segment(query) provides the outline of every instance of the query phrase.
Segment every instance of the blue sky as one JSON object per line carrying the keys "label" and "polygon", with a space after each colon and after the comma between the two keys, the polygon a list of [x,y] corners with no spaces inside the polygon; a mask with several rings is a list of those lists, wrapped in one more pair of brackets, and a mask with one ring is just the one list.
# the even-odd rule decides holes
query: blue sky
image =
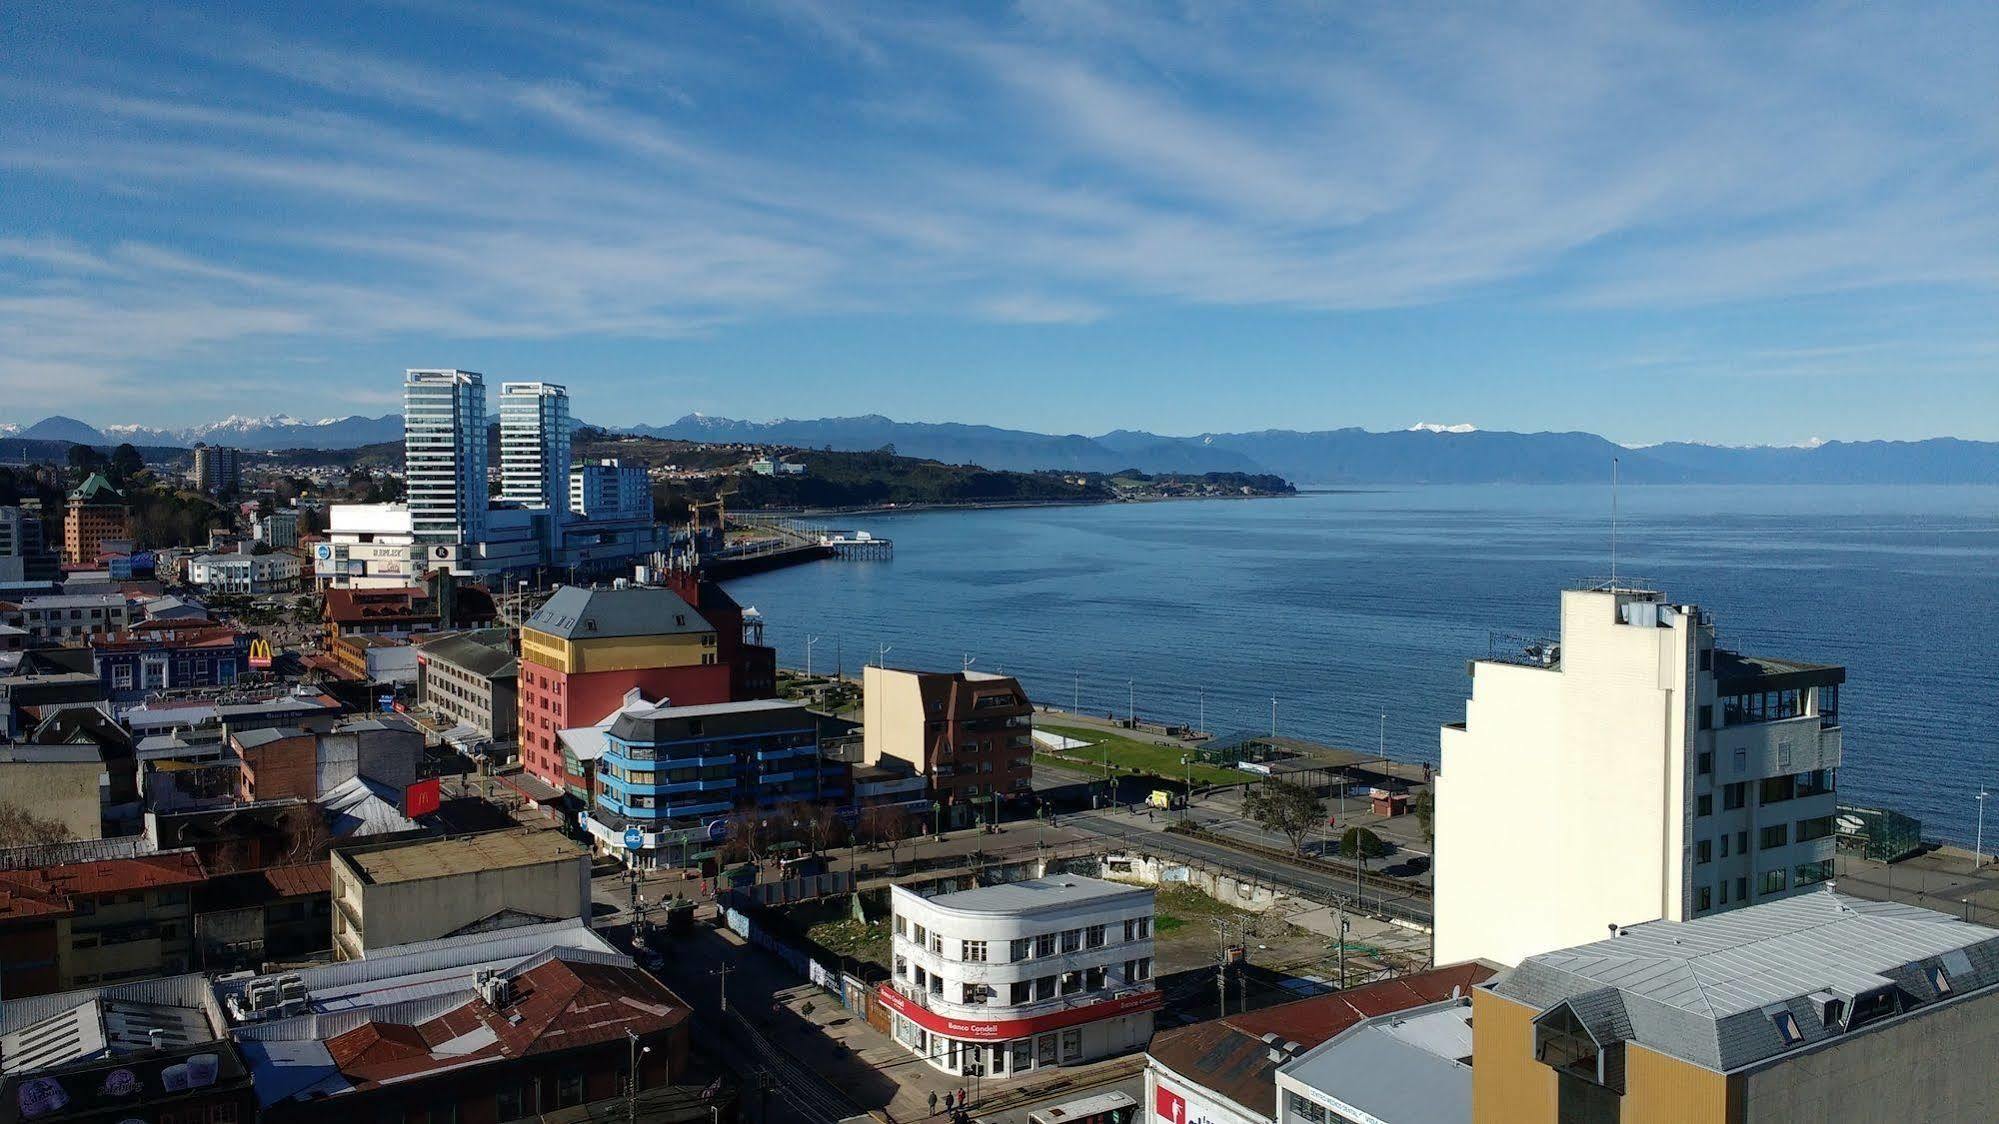
{"label": "blue sky", "polygon": [[507,4],[471,5],[6,5],[0,29],[0,422],[65,412],[93,421],[163,425],[283,411],[310,417],[394,410],[402,367],[448,365],[569,383],[579,416],[598,422],[664,421],[690,411],[754,418],[869,413],[1082,433],[1127,426],[1164,432],[1461,423],[1508,429],[1588,429],[1625,442],[1999,435],[1999,5],[1108,3],[1074,0],[996,4]]}

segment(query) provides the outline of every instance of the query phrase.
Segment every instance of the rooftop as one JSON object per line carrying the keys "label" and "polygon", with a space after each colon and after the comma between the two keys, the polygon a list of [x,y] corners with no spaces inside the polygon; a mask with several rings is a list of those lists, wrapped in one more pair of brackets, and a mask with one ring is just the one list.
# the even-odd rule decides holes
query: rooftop
{"label": "rooftop", "polygon": [[583,857],[588,852],[556,830],[505,830],[479,834],[383,845],[373,849],[342,849],[339,853],[368,883],[381,885],[430,879],[472,872],[528,866]]}
{"label": "rooftop", "polygon": [[1732,688],[1754,685],[1769,690],[1845,682],[1845,669],[1841,666],[1745,655],[1716,647],[1714,654],[1713,672],[1724,695]]}
{"label": "rooftop", "polygon": [[565,586],[557,590],[525,623],[525,628],[566,640],[697,634],[714,631],[707,620],[674,591],[658,587],[594,588]]}
{"label": "rooftop", "polygon": [[1298,1053],[1270,1058],[1271,1038],[1309,1051],[1367,1019],[1449,1000],[1454,993],[1463,994],[1494,976],[1494,967],[1475,962],[1445,967],[1178,1028],[1162,1030],[1153,1039],[1146,1052],[1171,1071],[1254,1112],[1276,1116],[1275,1071]]}
{"label": "rooftop", "polygon": [[[1812,996],[1838,997],[1849,1011],[1861,996],[1882,995],[1893,1012],[1904,1012],[1999,985],[1999,930],[1973,925],[1951,916],[1913,906],[1851,898],[1829,889],[1685,922],[1656,921],[1629,927],[1614,938],[1534,956],[1488,985],[1493,992],[1545,1012],[1566,1003],[1601,1042],[1628,1041],[1723,1073],[1825,1040],[1851,1027],[1823,1017]],[[1788,1012],[1799,1038],[1788,1042],[1773,1016]]]}
{"label": "rooftop", "polygon": [[1472,1033],[1470,1004],[1462,999],[1366,1020],[1283,1067],[1285,1077],[1327,1095],[1342,1118],[1465,1121],[1472,1120]]}
{"label": "rooftop", "polygon": [[420,646],[420,659],[443,662],[462,668],[472,674],[489,678],[509,678],[517,675],[517,662],[513,650],[513,630],[505,628],[491,628],[443,635],[423,641]]}
{"label": "rooftop", "polygon": [[1154,894],[1151,888],[1116,883],[1078,875],[1061,875],[940,894],[926,899],[935,908],[961,913],[1013,914],[1041,910],[1063,909],[1120,898],[1143,898],[1149,908]]}
{"label": "rooftop", "polygon": [[191,886],[204,882],[206,875],[192,849],[126,858],[106,859],[35,868],[11,869],[0,872],[0,921],[69,912],[73,897]]}

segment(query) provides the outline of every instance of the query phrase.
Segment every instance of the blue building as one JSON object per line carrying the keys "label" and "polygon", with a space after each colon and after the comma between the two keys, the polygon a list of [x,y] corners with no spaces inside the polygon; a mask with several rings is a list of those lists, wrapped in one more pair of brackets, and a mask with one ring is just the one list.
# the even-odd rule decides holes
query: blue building
{"label": "blue building", "polygon": [[[608,849],[630,852],[627,860],[644,867],[691,865],[720,845],[737,815],[781,818],[780,809],[816,804],[849,804],[845,766],[821,759],[818,718],[795,701],[755,700],[679,707],[630,702],[599,726],[561,731],[563,749],[591,774],[591,800],[584,826]],[[769,840],[795,834],[788,823],[769,821]]]}

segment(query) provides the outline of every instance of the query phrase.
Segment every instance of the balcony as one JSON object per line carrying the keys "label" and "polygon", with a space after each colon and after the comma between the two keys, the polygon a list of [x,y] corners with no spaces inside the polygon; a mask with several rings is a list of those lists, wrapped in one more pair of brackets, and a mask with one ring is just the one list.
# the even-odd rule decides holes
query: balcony
{"label": "balcony", "polygon": [[[1724,780],[1765,777],[1839,768],[1841,761],[1843,737],[1841,727],[1823,727],[1815,714],[1738,726],[1727,726],[1715,732],[1717,776]],[[1735,763],[1740,752],[1742,764],[1739,769]]]}

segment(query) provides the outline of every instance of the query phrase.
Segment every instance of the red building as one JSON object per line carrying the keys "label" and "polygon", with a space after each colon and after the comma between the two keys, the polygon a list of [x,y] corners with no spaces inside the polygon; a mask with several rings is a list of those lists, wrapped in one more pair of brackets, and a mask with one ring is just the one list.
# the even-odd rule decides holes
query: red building
{"label": "red building", "polygon": [[522,627],[518,677],[520,754],[526,771],[545,782],[587,800],[588,782],[579,765],[566,763],[557,735],[561,729],[594,725],[616,710],[634,688],[650,701],[685,707],[775,696],[774,651],[745,641],[742,609],[715,584],[700,581],[684,570],[670,574],[670,587],[560,588]]}

